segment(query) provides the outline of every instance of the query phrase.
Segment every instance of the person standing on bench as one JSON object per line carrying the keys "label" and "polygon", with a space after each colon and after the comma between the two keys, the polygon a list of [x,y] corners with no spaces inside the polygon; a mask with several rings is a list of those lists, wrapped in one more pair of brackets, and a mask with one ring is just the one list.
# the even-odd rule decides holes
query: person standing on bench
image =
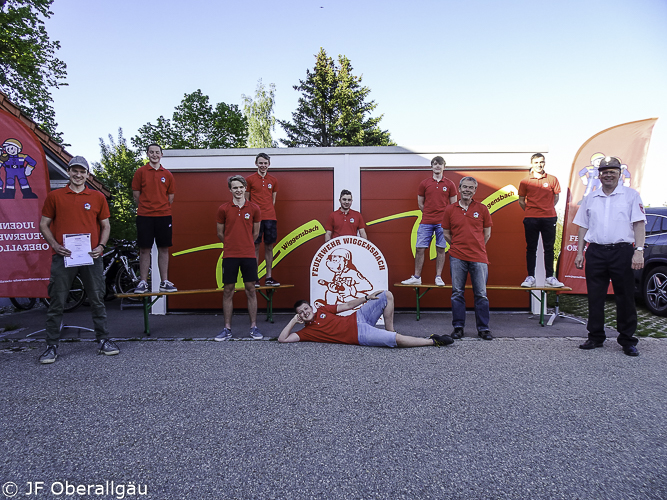
{"label": "person standing on bench", "polygon": [[223,307],[225,326],[221,332],[215,337],[215,341],[226,341],[232,338],[231,326],[233,311],[233,300],[236,283],[240,269],[245,288],[250,324],[250,338],[258,340],[264,337],[256,326],[257,302],[255,284],[257,277],[257,263],[254,243],[260,231],[261,215],[260,207],[246,199],[245,195],[247,187],[246,179],[239,175],[228,177],[228,186],[233,196],[232,201],[221,205],[218,210],[217,221],[217,236],[223,244],[223,281],[224,285],[223,300]]}
{"label": "person standing on bench", "polygon": [[447,207],[443,216],[442,225],[445,239],[450,245],[449,254],[452,283],[452,303],[453,327],[452,338],[459,339],[463,337],[466,317],[465,287],[468,274],[470,274],[474,296],[476,324],[478,336],[485,340],[492,340],[493,336],[489,330],[489,304],[486,292],[486,285],[488,278],[488,261],[486,245],[491,235],[492,220],[488,208],[483,204],[474,200],[473,197],[476,192],[478,184],[474,177],[463,177],[459,183],[460,201]]}
{"label": "person standing on bench", "polygon": [[[261,211],[261,221],[260,232],[254,243],[256,259],[259,263],[259,255],[260,244],[264,239],[264,253],[266,269],[265,285],[276,287],[280,285],[272,276],[273,251],[274,245],[277,240],[277,218],[275,210],[275,206],[278,189],[278,180],[268,173],[271,158],[265,153],[260,153],[256,156],[255,165],[259,168],[257,172],[251,175],[246,179],[248,186],[245,196],[247,200],[251,201],[259,206]],[[255,285],[260,286],[259,280]]]}
{"label": "person standing on bench", "polygon": [[441,276],[445,261],[446,251],[446,243],[443,237],[441,222],[444,211],[447,206],[456,202],[459,197],[454,183],[444,176],[445,160],[440,156],[436,156],[431,160],[432,176],[421,182],[418,189],[418,205],[422,213],[422,218],[418,228],[416,245],[415,264],[415,273],[408,279],[401,282],[405,285],[422,285],[421,272],[423,267],[426,250],[429,246],[434,234],[436,239],[436,271],[435,284],[439,286],[446,286]]}
{"label": "person standing on bench", "polygon": [[146,150],[149,161],[137,170],[132,181],[132,187],[134,199],[138,207],[136,220],[138,245],[140,249],[140,281],[135,289],[135,293],[144,293],[149,292],[147,280],[151,263],[151,251],[154,241],[158,251],[158,267],[161,281],[159,288],[159,292],[174,292],[178,290],[168,279],[169,249],[172,245],[172,215],[171,206],[174,200],[175,182],[172,174],[161,166],[162,150],[158,144],[150,144]]}
{"label": "person standing on bench", "polygon": [[518,192],[520,207],[525,211],[524,224],[526,244],[526,258],[528,275],[521,285],[523,287],[536,287],[535,273],[537,248],[540,234],[542,235],[546,275],[545,286],[557,288],[565,286],[554,275],[554,248],[556,232],[557,215],[555,209],[561,189],[557,178],[545,172],[545,158],[540,152],[531,156],[531,166],[529,176],[521,180]]}
{"label": "person standing on bench", "polygon": [[[643,203],[638,192],[619,183],[621,172],[621,163],[617,157],[606,157],[601,161],[598,169],[601,188],[594,191],[584,198],[572,222],[579,226],[577,255],[575,259],[575,267],[582,269],[585,261],[585,272],[588,297],[588,340],[578,348],[588,350],[602,347],[606,339],[604,322],[605,314],[604,308],[610,280],[612,282],[617,309],[617,341],[627,356],[638,356],[637,344],[638,340],[634,335],[637,325],[637,315],[635,301],[635,279],[633,270],[639,270],[644,267],[645,217]],[[585,243],[589,246],[584,253]]]}
{"label": "person standing on bench", "polygon": [[[56,362],[58,344],[61,334],[61,324],[64,305],[75,277],[80,274],[90,304],[99,354],[114,355],[119,353],[118,347],[108,339],[107,316],[104,300],[106,285],[103,273],[103,253],[110,234],[109,210],[106,198],[98,191],[89,190],[85,184],[89,175],[89,165],[83,156],[76,156],[70,160],[68,167],[69,183],[64,187],[50,192],[45,201],[39,226],[42,234],[53,251],[48,291],[50,299],[46,323],[46,335],[47,349],[39,358],[39,363],[48,364]],[[71,249],[64,246],[65,235],[80,236],[89,235],[90,250],[89,254],[92,258],[89,264],[67,266],[65,258],[73,256]]]}
{"label": "person standing on bench", "polygon": [[351,209],[353,199],[352,194],[349,190],[343,189],[339,198],[340,205],[339,209],[331,213],[325,226],[325,234],[324,238],[326,242],[339,236],[358,236],[362,238],[368,240],[362,215],[358,212]]}

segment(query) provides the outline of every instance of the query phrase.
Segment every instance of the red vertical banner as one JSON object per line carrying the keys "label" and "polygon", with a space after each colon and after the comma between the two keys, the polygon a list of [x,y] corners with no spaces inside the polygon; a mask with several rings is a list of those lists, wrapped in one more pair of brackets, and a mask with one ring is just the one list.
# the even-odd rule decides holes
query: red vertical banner
{"label": "red vertical banner", "polygon": [[40,142],[32,131],[17,118],[0,109],[0,254],[2,261],[0,268],[0,297],[46,297],[50,271],[51,249],[39,232],[39,222],[41,218],[41,209],[49,189],[49,178],[45,155]]}
{"label": "red vertical banner", "polygon": [[604,157],[611,156],[618,158],[623,166],[619,183],[640,191],[646,157],[653,128],[658,118],[653,118],[618,125],[602,131],[590,138],[581,146],[574,159],[570,175],[564,224],[558,277],[566,285],[574,290],[570,293],[581,294],[587,293],[584,270],[577,269],[574,264],[579,243],[577,239],[578,227],[572,223],[583,198],[601,187],[598,175],[598,169],[600,162]]}

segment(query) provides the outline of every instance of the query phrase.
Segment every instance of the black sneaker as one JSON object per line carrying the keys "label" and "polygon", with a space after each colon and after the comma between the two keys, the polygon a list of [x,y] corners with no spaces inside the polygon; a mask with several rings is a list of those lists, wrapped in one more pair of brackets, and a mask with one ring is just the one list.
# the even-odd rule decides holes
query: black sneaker
{"label": "black sneaker", "polygon": [[451,336],[447,335],[440,335],[432,334],[429,338],[433,340],[434,341],[434,345],[438,347],[450,345],[450,344],[454,343],[454,341]]}
{"label": "black sneaker", "polygon": [[273,287],[277,287],[281,284],[272,278],[270,277],[265,279],[265,286]]}
{"label": "black sneaker", "polygon": [[57,345],[48,345],[44,353],[40,356],[39,361],[42,364],[47,364],[54,363],[57,358]]}
{"label": "black sneaker", "polygon": [[116,355],[120,353],[119,349],[115,343],[108,339],[104,339],[100,341],[98,348],[98,354],[111,355]]}
{"label": "black sneaker", "polygon": [[490,331],[486,330],[482,331],[479,331],[478,334],[479,337],[484,340],[493,340],[493,337]]}
{"label": "black sneaker", "polygon": [[464,328],[462,327],[455,327],[452,333],[451,332],[451,337],[454,339],[460,339],[464,337]]}

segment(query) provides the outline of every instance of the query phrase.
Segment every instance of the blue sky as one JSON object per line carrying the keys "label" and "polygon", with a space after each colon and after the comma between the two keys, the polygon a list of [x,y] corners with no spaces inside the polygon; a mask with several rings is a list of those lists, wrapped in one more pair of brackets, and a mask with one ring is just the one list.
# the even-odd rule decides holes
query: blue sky
{"label": "blue sky", "polygon": [[[667,27],[667,4],[666,0],[460,1],[374,1],[322,0],[231,2],[150,0],[103,2],[55,0],[47,27],[50,36],[62,44],[58,56],[68,64],[68,86],[54,91],[56,117],[71,153],[85,155],[90,161],[99,161],[99,140],[122,129],[129,139],[140,126],[162,115],[169,117],[184,95],[200,88],[214,102],[241,104],[241,94],[254,95],[257,79],[276,84],[276,117],[290,120],[299,95],[292,88],[314,64],[314,56],[322,46],[330,56],[346,55],[378,104],[376,112],[385,114],[381,124],[398,144],[405,147],[490,146],[549,147],[547,167],[565,185],[574,155],[584,141],[602,129],[630,121],[660,116],[653,135],[642,194],[647,205],[667,203]],[[274,137],[284,137],[279,127]]]}

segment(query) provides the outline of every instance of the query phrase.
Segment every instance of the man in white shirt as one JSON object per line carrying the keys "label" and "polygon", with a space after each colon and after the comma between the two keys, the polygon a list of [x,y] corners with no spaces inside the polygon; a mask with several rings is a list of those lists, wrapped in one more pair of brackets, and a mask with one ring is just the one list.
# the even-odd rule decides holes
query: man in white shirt
{"label": "man in white shirt", "polygon": [[604,330],[604,306],[610,279],[613,286],[617,309],[618,342],[627,356],[638,356],[637,344],[638,340],[634,335],[637,324],[637,317],[634,294],[636,289],[633,270],[642,269],[644,265],[643,250],[646,220],[642,201],[637,191],[619,184],[621,164],[617,157],[605,157],[599,165],[599,177],[602,188],[592,192],[584,198],[573,221],[578,227],[578,250],[574,265],[581,270],[584,265],[584,245],[589,243],[585,255],[586,266],[585,271],[589,302],[588,340],[578,347],[582,349],[591,349],[602,347],[606,338]]}

